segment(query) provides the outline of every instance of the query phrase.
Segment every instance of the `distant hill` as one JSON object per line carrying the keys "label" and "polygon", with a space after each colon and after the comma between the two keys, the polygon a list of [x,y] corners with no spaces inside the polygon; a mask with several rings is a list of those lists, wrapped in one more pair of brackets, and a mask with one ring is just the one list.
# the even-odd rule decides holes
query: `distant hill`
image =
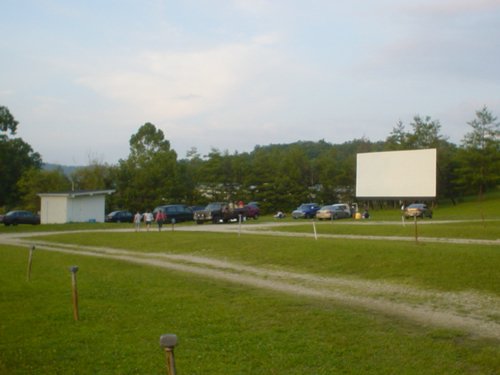
{"label": "distant hill", "polygon": [[54,170],[61,169],[65,175],[69,176],[77,169],[82,168],[82,166],[70,166],[55,164],[47,163],[43,163],[42,165],[42,169],[45,170]]}

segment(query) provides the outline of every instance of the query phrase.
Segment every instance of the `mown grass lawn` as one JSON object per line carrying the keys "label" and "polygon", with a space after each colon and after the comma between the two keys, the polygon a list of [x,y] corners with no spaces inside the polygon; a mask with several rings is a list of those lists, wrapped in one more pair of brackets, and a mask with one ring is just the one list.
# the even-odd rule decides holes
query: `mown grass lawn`
{"label": "mown grass lawn", "polygon": [[340,275],[375,280],[382,280],[444,290],[467,290],[472,289],[496,293],[500,292],[500,247],[493,245],[449,244],[345,239],[279,237],[260,235],[239,235],[235,233],[199,233],[174,231],[159,232],[139,232],[81,233],[44,236],[39,239],[67,243],[74,243],[89,246],[97,246],[131,250],[139,252],[164,252],[176,254],[187,254],[231,260],[249,265],[271,267],[298,272],[304,272],[326,276]]}
{"label": "mown grass lawn", "polygon": [[[28,248],[0,245],[0,374],[165,374],[165,358],[158,344],[161,333],[176,333],[180,342],[175,352],[179,374],[500,374],[500,346],[498,341],[482,339],[460,331],[420,325],[380,313],[349,307],[327,300],[289,295],[158,268],[111,260],[37,250],[34,255],[31,282],[26,280]],[[95,232],[94,229],[131,228],[128,224],[68,224],[0,228],[0,234],[19,232],[46,232],[56,230],[83,230],[85,232],[40,236],[39,240],[47,240],[63,243],[124,249],[131,251],[197,255],[261,267],[328,276],[367,280],[379,280],[425,289],[455,292],[468,291],[500,297],[500,247],[495,245],[429,243],[406,241],[355,240],[323,238],[283,237],[230,233],[199,233],[167,230],[163,232]],[[496,239],[499,233],[497,200],[491,200],[482,213],[486,221],[478,217],[475,201],[462,203],[462,213],[451,206],[439,207],[439,219],[456,217],[469,221],[418,226],[421,236]],[[392,224],[368,225],[359,221],[316,223],[319,234],[344,234],[413,236],[413,227]],[[70,265],[79,265],[80,322],[73,321]],[[311,221],[303,221],[301,225],[286,227],[281,230],[312,233]],[[491,317],[498,322],[500,316]],[[288,219],[282,222],[298,222]]]}
{"label": "mown grass lawn", "polygon": [[[351,235],[374,236],[400,236],[404,237],[415,238],[415,230],[418,237],[434,237],[445,238],[476,239],[495,240],[500,239],[500,219],[458,222],[422,220],[418,219],[416,228],[413,220],[406,220],[403,222],[374,222],[370,220],[318,221],[314,222],[317,234],[334,234]],[[305,221],[295,222],[294,225],[286,225],[264,229],[267,230],[314,234],[313,221]]]}
{"label": "mown grass lawn", "polygon": [[[459,332],[419,326],[382,315],[343,307],[327,301],[289,296],[179,273],[114,261],[40,251],[35,253],[31,282],[26,281],[27,250],[18,247],[0,246],[0,374],[160,374],[165,372],[164,357],[158,343],[161,333],[176,333],[180,339],[176,352],[178,374],[361,374],[423,374],[494,374],[500,369],[500,350],[497,342],[473,338]],[[80,321],[75,322],[72,315],[70,274],[68,266],[79,264],[78,283],[80,298]],[[137,243],[158,238],[179,245],[173,238],[172,233],[149,233],[132,240],[126,237],[122,240]],[[248,252],[248,248],[238,250]]]}

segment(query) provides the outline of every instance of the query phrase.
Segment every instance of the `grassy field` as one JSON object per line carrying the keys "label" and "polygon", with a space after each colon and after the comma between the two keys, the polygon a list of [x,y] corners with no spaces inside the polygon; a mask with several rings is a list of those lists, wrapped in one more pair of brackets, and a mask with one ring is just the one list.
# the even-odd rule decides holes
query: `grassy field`
{"label": "grassy field", "polygon": [[[485,338],[466,331],[421,323],[373,310],[348,305],[329,299],[297,295],[199,275],[113,259],[39,250],[35,250],[31,281],[26,280],[28,247],[0,244],[0,374],[165,374],[165,359],[159,344],[160,334],[175,333],[180,339],[175,352],[178,374],[496,374],[500,372],[500,346],[498,340]],[[328,277],[386,283],[442,293],[469,293],[500,299],[500,246],[494,245],[432,243],[393,241],[268,236],[263,234],[211,233],[177,231],[151,232],[94,232],[92,229],[131,228],[127,225],[74,224],[61,226],[1,228],[0,234],[60,230],[86,230],[82,232],[39,236],[38,241],[126,250],[138,256],[158,254],[193,256],[226,261],[252,267]],[[492,197],[482,212],[487,222],[478,217],[474,201],[436,209],[435,220],[456,218],[471,221],[419,226],[421,236],[498,239],[499,199]],[[348,221],[317,223],[318,233],[413,236],[412,226],[374,225]],[[80,301],[80,322],[72,319],[70,265],[79,265],[78,286]],[[311,232],[311,222],[303,221],[301,225],[284,226],[280,231]],[[397,220],[398,210],[384,210],[385,220]],[[500,312],[488,318],[500,324]]]}

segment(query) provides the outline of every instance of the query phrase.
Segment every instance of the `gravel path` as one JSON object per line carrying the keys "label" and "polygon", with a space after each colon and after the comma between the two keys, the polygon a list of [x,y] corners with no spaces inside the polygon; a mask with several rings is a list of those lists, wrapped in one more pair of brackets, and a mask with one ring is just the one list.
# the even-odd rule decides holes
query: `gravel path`
{"label": "gravel path", "polygon": [[[37,249],[42,250],[119,260],[131,263],[163,268],[257,288],[309,298],[317,298],[410,320],[423,325],[458,329],[477,336],[500,340],[500,297],[491,294],[472,292],[446,292],[423,289],[391,283],[344,277],[323,277],[312,274],[292,272],[261,267],[252,267],[237,263],[210,258],[186,255],[178,255],[159,253],[139,253],[125,250],[97,247],[70,245],[40,241],[33,241],[28,238],[42,233],[0,235],[0,243],[26,247],[35,244]],[[236,225],[210,225],[181,227],[175,230],[196,230],[239,231]],[[279,235],[287,235],[281,232],[264,232],[245,229],[243,233],[253,233]]]}

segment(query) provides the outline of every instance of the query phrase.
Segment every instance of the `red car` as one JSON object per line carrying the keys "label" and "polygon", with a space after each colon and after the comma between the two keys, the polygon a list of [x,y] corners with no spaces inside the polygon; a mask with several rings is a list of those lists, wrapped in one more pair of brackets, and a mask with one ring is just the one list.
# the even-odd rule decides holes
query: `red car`
{"label": "red car", "polygon": [[254,203],[249,203],[244,207],[246,211],[246,217],[249,218],[257,219],[259,217],[260,213],[260,208]]}

